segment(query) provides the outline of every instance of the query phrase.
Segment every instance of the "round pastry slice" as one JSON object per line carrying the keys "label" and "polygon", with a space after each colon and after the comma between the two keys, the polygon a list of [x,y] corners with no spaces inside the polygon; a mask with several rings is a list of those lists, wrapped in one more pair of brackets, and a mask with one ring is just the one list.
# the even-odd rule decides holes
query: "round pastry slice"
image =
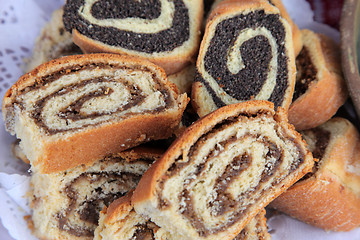
{"label": "round pastry slice", "polygon": [[139,148],[135,148],[117,154],[113,154],[89,166],[82,165],[59,173],[43,174],[36,172],[32,172],[31,180],[30,199],[32,211],[31,220],[34,234],[41,239],[55,239],[88,240],[93,239],[95,229],[98,224],[99,214],[102,209],[116,199],[124,195],[130,190],[136,187],[142,175],[153,162],[159,158],[163,152],[156,149]]}
{"label": "round pastry slice", "polygon": [[332,117],[345,102],[348,96],[346,84],[342,74],[340,59],[340,47],[331,39],[324,35],[315,33],[309,30],[305,29],[301,31],[304,46],[301,52],[296,59],[297,74],[293,101],[289,109],[289,122],[293,124],[297,130],[302,130],[316,127],[324,123]]}
{"label": "round pastry slice", "polygon": [[[173,240],[181,239],[181,236],[171,235],[162,228],[158,226],[148,218],[139,214],[137,214],[131,202],[132,191],[129,191],[125,196],[118,199],[111,203],[109,207],[105,207],[100,213],[99,224],[95,231],[95,235],[94,240],[115,240],[119,239],[126,240],[134,239]],[[235,240],[249,240],[253,239],[264,240],[270,239],[270,235],[267,231],[267,228],[265,214],[265,209],[262,209],[234,239]]]}
{"label": "round pastry slice", "polygon": [[314,157],[319,159],[312,172],[291,187],[272,202],[271,206],[287,214],[307,223],[327,230],[340,231],[348,231],[360,226],[360,139],[358,131],[348,120],[341,118],[334,118],[314,129],[303,131],[303,135]]}
{"label": "round pastry slice", "polygon": [[96,1],[92,0],[67,0],[64,9],[64,15],[63,20],[67,30],[72,33],[74,42],[86,53],[101,52],[105,52],[125,54],[144,58],[153,62],[164,68],[168,75],[179,71],[194,59],[200,40],[200,32],[203,16],[203,0],[155,0],[129,1],[113,0],[109,1],[101,0]]}
{"label": "round pastry slice", "polygon": [[160,160],[156,161],[144,175],[134,193],[132,199],[135,210],[138,214],[147,216],[159,226],[172,234],[177,233],[184,239],[233,239],[257,213],[271,201],[311,170],[313,163],[312,155],[306,148],[305,143],[300,136],[287,121],[287,116],[281,108],[275,113],[273,104],[266,101],[249,101],[225,106],[206,116],[193,124],[173,143]]}
{"label": "round pastry slice", "polygon": [[65,170],[81,164],[89,164],[111,153],[115,153],[154,139],[168,138],[178,126],[187,103],[186,94],[179,95],[176,86],[168,81],[165,72],[157,66],[147,61],[114,54],[90,54],[69,56],[54,60],[40,66],[31,72],[23,76],[9,89],[4,98],[2,110],[7,130],[21,139],[20,146],[30,161],[33,168],[42,173],[48,173]]}
{"label": "round pastry slice", "polygon": [[287,109],[291,102],[295,83],[295,60],[290,26],[285,19],[281,17],[279,10],[267,1],[261,1],[249,0],[241,1],[225,0],[216,5],[209,18],[201,45],[196,67],[198,71],[192,89],[192,104],[201,117],[218,108],[229,104],[251,100],[267,100],[273,102],[276,108],[280,106]]}
{"label": "round pastry slice", "polygon": [[61,8],[54,11],[49,22],[45,25],[37,39],[34,47],[32,56],[30,59],[26,59],[25,71],[28,72],[32,70],[41,64],[60,57],[70,55],[81,54],[82,52],[80,48],[72,42],[72,37],[70,33],[66,31],[62,19],[63,13],[63,9]]}

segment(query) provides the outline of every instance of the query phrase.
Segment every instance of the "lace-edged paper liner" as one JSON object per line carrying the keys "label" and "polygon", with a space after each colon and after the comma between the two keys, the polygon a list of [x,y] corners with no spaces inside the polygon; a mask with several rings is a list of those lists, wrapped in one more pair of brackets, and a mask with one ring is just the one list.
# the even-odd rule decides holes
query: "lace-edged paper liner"
{"label": "lace-edged paper liner", "polygon": [[[52,11],[62,6],[65,0],[14,0],[8,1],[2,0],[0,6],[0,99],[2,99],[7,90],[23,73],[23,59],[30,57],[35,40],[44,24],[49,20]],[[11,143],[16,139],[5,132],[3,119],[0,118],[0,217],[3,225],[8,231],[8,233],[0,230],[1,239],[10,239],[9,234],[15,239],[37,240],[31,234],[24,216],[30,215],[30,210],[26,197],[26,193],[29,188],[29,176],[28,172],[29,166],[21,161],[14,158],[11,153]],[[268,222],[269,229],[274,240],[281,239],[290,239],[294,240],[311,239],[322,239],[326,240],[345,239],[360,239],[360,228],[347,233],[328,233],[320,229],[305,224],[281,214],[269,217]],[[313,14],[308,3],[304,0],[282,0],[289,13],[300,28],[308,28],[317,32],[324,33],[339,42],[339,33],[335,30],[325,25],[313,22]],[[355,113],[351,107],[351,103],[346,103],[345,108],[346,113],[351,118],[355,118]]]}

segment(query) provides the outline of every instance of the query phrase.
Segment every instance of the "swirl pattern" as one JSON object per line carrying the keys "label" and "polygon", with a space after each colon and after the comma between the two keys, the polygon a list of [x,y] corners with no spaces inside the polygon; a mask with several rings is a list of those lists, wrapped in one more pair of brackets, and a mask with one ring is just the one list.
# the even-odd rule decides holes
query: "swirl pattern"
{"label": "swirl pattern", "polygon": [[160,0],[152,1],[131,1],[113,0],[109,1],[97,0],[86,0],[81,1],[75,0],[71,0],[66,3],[65,8],[64,23],[68,31],[75,29],[84,35],[108,45],[124,48],[133,51],[137,51],[146,53],[163,52],[170,51],[182,45],[191,38],[191,25],[190,17],[191,17],[188,9],[189,1],[180,0],[178,1]]}
{"label": "swirl pattern", "polygon": [[63,21],[66,29],[72,33],[74,41],[84,52],[89,53],[101,52],[118,53],[144,58],[164,68],[168,75],[178,72],[184,68],[191,62],[199,46],[201,26],[203,17],[203,0],[144,0],[138,1],[112,0],[108,1],[102,0],[67,0],[64,9]]}
{"label": "swirl pattern", "polygon": [[168,138],[181,120],[181,116],[187,104],[186,94],[179,95],[176,87],[169,82],[164,71],[156,65],[144,60],[124,56],[116,54],[87,54],[63,57],[41,65],[28,74],[23,75],[14,86],[7,92],[3,102],[3,114],[7,129],[12,134],[16,134],[21,141],[20,145],[33,167],[44,173],[62,171],[83,164],[90,164],[110,154],[119,152],[152,140]]}
{"label": "swirl pattern", "polygon": [[[129,151],[116,155],[112,155],[100,161],[89,167],[79,167],[57,174],[43,174],[33,173],[31,180],[33,187],[32,191],[33,195],[33,210],[32,219],[37,230],[37,235],[43,238],[56,237],[60,239],[68,239],[76,237],[84,239],[91,239],[94,235],[94,231],[98,224],[99,214],[102,209],[118,198],[125,195],[128,191],[136,187],[142,175],[153,161],[159,157],[158,155],[148,156],[142,156],[137,160],[127,161],[126,158],[135,154]],[[51,213],[46,211],[51,208]],[[46,218],[47,224],[43,224]]]}
{"label": "swirl pattern", "polygon": [[[268,102],[256,101],[252,101],[244,103],[226,106],[221,108],[192,125],[163,157],[153,170],[157,174],[155,180],[156,184],[154,196],[145,201],[137,201],[137,190],[134,194],[136,212],[147,214],[160,226],[164,228],[173,228],[168,231],[182,233],[188,239],[200,238],[207,239],[216,239],[234,237],[244,227],[247,220],[251,218],[286,186],[297,180],[304,168],[310,169],[311,161],[304,143],[301,139],[300,135],[282,121],[286,121],[285,117],[280,120],[278,116],[273,116],[270,110],[261,109],[262,104],[269,107]],[[257,104],[261,105],[257,111],[249,112],[240,112],[243,106],[250,107]],[[164,226],[170,223],[176,223],[174,227]],[[155,205],[160,214],[152,210]],[[142,190],[145,183],[141,180],[140,184]]]}
{"label": "swirl pattern", "polygon": [[[165,209],[170,205],[179,206],[177,210],[185,217],[198,232],[200,236],[206,237],[211,233],[223,231],[236,222],[254,205],[261,201],[265,192],[279,184],[288,174],[288,169],[296,169],[302,162],[302,154],[291,141],[276,136],[281,135],[274,130],[263,134],[257,130],[249,134],[243,126],[254,126],[250,129],[262,129],[259,125],[265,125],[269,128],[274,128],[274,122],[269,121],[265,124],[261,121],[250,121],[243,119],[236,122],[220,126],[215,130],[209,132],[196,141],[188,151],[187,155],[182,156],[171,168],[162,185],[161,191],[159,192],[160,202],[169,204],[160,204],[161,209]],[[283,161],[294,157],[300,160],[293,162]],[[287,150],[286,144],[292,144],[292,150]],[[296,151],[295,156],[291,151]]]}
{"label": "swirl pattern", "polygon": [[[195,102],[202,116],[222,106],[234,103],[250,100],[267,100],[273,102],[276,108],[280,106],[287,108],[291,101],[294,84],[294,57],[290,46],[292,46],[290,29],[287,23],[276,11],[270,12],[263,9],[251,11],[241,9],[235,12],[217,14],[207,26],[197,63],[198,74],[195,81],[204,87],[194,87]],[[208,111],[204,105],[213,105]],[[204,103],[204,99],[210,99],[210,103]]]}
{"label": "swirl pattern", "polygon": [[[21,93],[22,97],[21,108],[31,113],[30,115],[37,125],[43,129],[49,134],[53,134],[85,128],[90,126],[108,122],[112,119],[119,119],[124,118],[128,115],[133,115],[139,113],[154,112],[159,111],[173,104],[169,98],[169,93],[163,90],[161,84],[150,70],[143,67],[136,69],[113,65],[103,66],[90,65],[78,69],[76,67],[65,69],[42,78],[39,82],[44,82],[45,86],[41,83],[27,88]],[[92,71],[98,67],[102,67],[102,71]],[[91,75],[91,78],[85,77]]]}

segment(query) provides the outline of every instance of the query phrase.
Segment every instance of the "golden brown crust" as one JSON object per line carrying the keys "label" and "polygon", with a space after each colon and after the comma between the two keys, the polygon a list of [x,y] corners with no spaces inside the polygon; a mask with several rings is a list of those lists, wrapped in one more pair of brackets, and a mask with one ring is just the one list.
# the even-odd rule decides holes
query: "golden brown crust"
{"label": "golden brown crust", "polygon": [[250,10],[262,8],[266,11],[273,12],[279,12],[279,9],[271,5],[268,1],[256,0],[241,0],[243,1],[235,0],[224,0],[220,2],[220,3],[216,5],[210,14],[208,19],[207,26],[211,20],[212,21],[219,15],[224,14],[222,13],[237,12],[238,10],[239,9]]}
{"label": "golden brown crust", "polygon": [[[360,198],[359,191],[356,192],[352,189],[360,187],[360,176],[353,172],[349,172],[349,164],[355,165],[359,164],[360,142],[359,135],[355,127],[348,123],[348,127],[341,137],[338,137],[326,152],[326,159],[322,159],[320,163],[320,168],[310,177],[295,184],[273,201],[269,205],[300,220],[310,224],[327,230],[340,231],[348,231],[360,226]],[[341,119],[334,119],[331,121],[341,121]],[[351,183],[357,183],[352,187]]]}
{"label": "golden brown crust", "polygon": [[343,186],[340,182],[337,176],[330,172],[323,172],[317,175],[316,178],[296,184],[269,204],[273,207],[309,224],[328,230],[339,231],[348,231],[360,226],[360,198]]}
{"label": "golden brown crust", "polygon": [[[178,124],[177,119],[181,119],[181,113],[176,113],[176,115],[169,116],[168,114],[163,114],[139,116],[124,120],[118,123],[80,133],[59,141],[47,143],[45,147],[41,158],[34,162],[33,165],[39,166],[44,173],[48,173],[62,171],[76,166],[82,164],[88,165],[99,159],[111,153],[119,152],[138,145],[149,139],[155,140],[170,137]],[[163,128],[163,132],[158,130]],[[99,145],[99,142],[104,143]]]}
{"label": "golden brown crust", "polygon": [[271,238],[271,236],[267,229],[267,220],[265,216],[266,212],[265,208],[263,208],[256,216],[257,222],[258,220],[259,227],[261,230],[258,235],[259,239],[260,240],[270,240]]}
{"label": "golden brown crust", "polygon": [[309,30],[302,30],[304,45],[307,49],[312,60],[313,64],[317,71],[316,80],[311,82],[306,92],[292,103],[289,109],[289,122],[293,124],[297,130],[301,130],[313,128],[320,125],[330,119],[345,102],[348,96],[348,94],[345,82],[341,74],[339,47],[329,38],[323,35],[319,35],[314,33]]}
{"label": "golden brown crust", "polygon": [[207,97],[211,98],[210,94],[207,92],[206,88],[203,83],[196,81],[197,82],[193,82],[191,90],[191,104],[196,113],[201,117],[217,109],[217,106],[212,102],[214,101],[206,101],[206,97]]}
{"label": "golden brown crust", "polygon": [[129,63],[137,65],[147,66],[157,72],[159,78],[172,90],[177,103],[178,110],[174,110],[152,114],[146,113],[140,116],[135,116],[113,124],[87,130],[60,140],[41,142],[44,146],[42,154],[36,159],[30,159],[34,165],[39,166],[40,171],[47,173],[62,171],[76,166],[80,164],[90,164],[108,154],[122,151],[140,144],[151,139],[160,139],[169,137],[177,127],[188,101],[186,94],[180,96],[177,87],[167,79],[165,72],[159,67],[147,61],[131,57],[114,54],[89,54],[83,55],[69,56],[54,60],[46,64],[41,65],[29,73],[21,77],[6,93],[3,102],[3,114],[5,121],[11,122],[13,112],[12,104],[17,94],[24,88],[33,84],[40,79],[40,77],[65,68],[69,66],[103,62],[109,64]]}
{"label": "golden brown crust", "polygon": [[133,207],[131,204],[131,199],[133,191],[134,190],[130,190],[125,196],[119,198],[111,203],[108,208],[106,207],[102,210],[102,214],[106,214],[106,218],[104,219],[104,223],[106,224],[121,219],[117,219],[117,217],[127,215],[126,212],[128,213],[132,211]]}

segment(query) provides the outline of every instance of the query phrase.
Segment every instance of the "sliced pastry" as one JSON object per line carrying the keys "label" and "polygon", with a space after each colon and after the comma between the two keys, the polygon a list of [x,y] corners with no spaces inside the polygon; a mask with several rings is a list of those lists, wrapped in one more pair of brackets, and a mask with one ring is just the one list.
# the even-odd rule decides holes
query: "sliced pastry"
{"label": "sliced pastry", "polygon": [[127,192],[135,187],[143,174],[151,164],[161,156],[162,152],[154,149],[136,148],[121,153],[110,155],[90,166],[83,165],[57,173],[45,174],[41,174],[37,172],[32,172],[31,181],[30,198],[32,213],[31,220],[34,234],[41,239],[84,240],[93,239],[94,235],[94,231],[98,224],[99,212],[106,206],[119,197],[124,196]]}
{"label": "sliced pastry", "polygon": [[305,29],[301,31],[304,45],[301,53],[297,56],[296,61],[297,73],[293,101],[289,109],[289,122],[293,124],[297,130],[301,130],[313,128],[318,126],[330,119],[345,102],[348,96],[348,92],[346,86],[342,73],[340,59],[340,47],[331,39],[324,35],[315,33],[309,30]]}
{"label": "sliced pastry", "polygon": [[43,28],[35,43],[35,45],[33,49],[31,58],[25,60],[26,65],[25,67],[25,71],[28,72],[32,70],[41,64],[60,57],[69,55],[80,54],[82,53],[81,49],[72,41],[72,35],[66,31],[62,19],[63,13],[63,9],[61,8],[54,11],[51,17],[51,19]]}
{"label": "sliced pastry", "polygon": [[184,133],[173,143],[160,160],[156,161],[143,176],[133,195],[132,200],[136,212],[149,218],[171,234],[178,234],[183,239],[234,239],[257,213],[271,201],[311,170],[313,163],[312,155],[307,149],[299,133],[288,123],[286,114],[280,107],[275,114],[273,103],[257,100],[222,107],[199,120],[186,129]]}
{"label": "sliced pastry", "polygon": [[218,108],[229,104],[251,100],[267,100],[273,102],[276,108],[280,106],[287,109],[291,103],[295,82],[295,62],[291,29],[288,23],[281,15],[279,9],[267,1],[257,0],[247,0],[241,1],[225,0],[217,4],[209,17],[197,60],[197,74],[192,89],[192,104],[201,117]]}
{"label": "sliced pastry", "polygon": [[83,164],[90,164],[108,154],[115,153],[154,139],[168,138],[178,126],[187,103],[186,94],[179,95],[176,86],[168,81],[165,72],[157,66],[147,61],[114,54],[90,54],[69,56],[54,60],[40,66],[22,77],[9,89],[4,97],[2,111],[7,130],[21,140],[20,145],[33,167],[41,173],[48,173],[65,170]]}
{"label": "sliced pastry", "polygon": [[272,202],[271,206],[287,214],[307,223],[327,230],[340,231],[348,231],[360,226],[360,139],[358,131],[348,120],[341,118],[334,118],[316,128],[303,131],[303,135],[314,157],[319,160],[315,165],[312,171]]}
{"label": "sliced pastry", "polygon": [[67,0],[64,9],[64,15],[63,20],[67,30],[72,33],[74,42],[86,53],[101,52],[105,52],[125,54],[144,58],[153,62],[164,68],[168,75],[179,71],[192,61],[193,61],[197,52],[200,39],[200,32],[203,16],[203,0],[158,0],[124,1],[114,0],[108,1],[102,0],[98,1],[88,0]]}
{"label": "sliced pastry", "polygon": [[[162,228],[158,226],[148,218],[139,214],[137,214],[131,202],[132,192],[131,190],[126,196],[120,198],[111,203],[109,207],[105,207],[100,213],[99,224],[95,231],[95,235],[94,240],[116,240],[120,239],[125,240],[139,239],[150,240],[177,240],[182,238],[176,235],[171,235]],[[265,208],[256,215],[234,239],[235,240],[269,240],[271,235],[267,232],[267,228],[265,214]]]}

